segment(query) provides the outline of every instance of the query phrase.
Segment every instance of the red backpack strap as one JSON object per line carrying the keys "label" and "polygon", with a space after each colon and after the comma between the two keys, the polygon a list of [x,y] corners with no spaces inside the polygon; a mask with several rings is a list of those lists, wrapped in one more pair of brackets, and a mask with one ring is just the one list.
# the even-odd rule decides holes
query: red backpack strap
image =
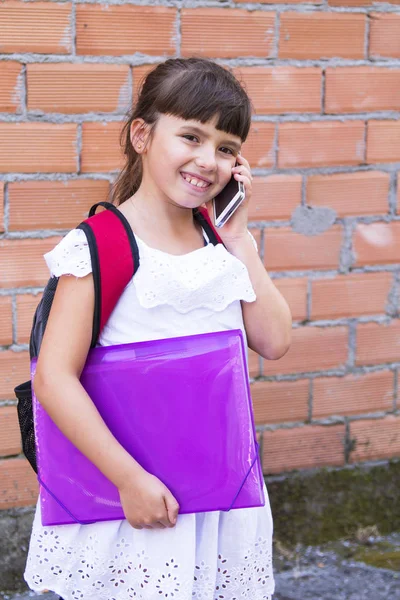
{"label": "red backpack strap", "polygon": [[[91,207],[89,217],[77,227],[85,232],[88,242],[91,258],[95,292],[95,303],[91,347],[95,346],[101,332],[123,291],[139,267],[139,254],[137,244],[131,228],[125,216],[113,205],[107,202],[100,202]],[[97,206],[104,206],[107,210],[96,214]]]}
{"label": "red backpack strap", "polygon": [[207,209],[202,206],[194,211],[194,216],[198,222],[204,229],[210,241],[214,246],[220,243],[223,244],[222,240],[215,228],[209,216]]}

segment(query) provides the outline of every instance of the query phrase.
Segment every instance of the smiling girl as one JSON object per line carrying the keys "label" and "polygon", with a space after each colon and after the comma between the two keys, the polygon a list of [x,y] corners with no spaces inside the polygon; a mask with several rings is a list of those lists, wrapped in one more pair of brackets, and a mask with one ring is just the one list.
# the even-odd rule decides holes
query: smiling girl
{"label": "smiling girl", "polygon": [[[284,355],[290,344],[291,320],[289,308],[266,272],[246,224],[253,182],[248,161],[239,153],[250,129],[251,113],[249,97],[230,72],[209,60],[194,59],[169,59],[149,73],[123,130],[126,164],[113,187],[113,201],[128,220],[137,241],[141,266],[125,289],[98,341],[102,346],[241,328],[250,348],[267,359],[274,360]],[[180,515],[177,501],[161,481],[144,470],[121,446],[107,428],[78,380],[90,348],[94,303],[94,290],[90,256],[84,231],[75,228],[45,258],[51,273],[60,278],[39,356],[35,381],[36,396],[66,436],[117,486],[126,519],[85,525],[41,526],[40,504],[36,511],[25,576],[29,586],[35,591],[54,590],[66,600],[118,600],[137,599],[210,600],[270,600],[274,590],[272,567],[272,520],[267,490],[265,507]],[[233,176],[245,185],[246,199],[220,232],[223,244],[212,245],[193,213],[204,203],[211,214],[211,201],[226,185]]]}

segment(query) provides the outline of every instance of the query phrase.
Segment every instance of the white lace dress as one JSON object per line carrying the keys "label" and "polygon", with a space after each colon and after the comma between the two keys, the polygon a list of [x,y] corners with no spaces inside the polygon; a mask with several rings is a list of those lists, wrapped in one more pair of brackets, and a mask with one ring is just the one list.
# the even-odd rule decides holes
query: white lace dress
{"label": "white lace dress", "polygon": [[[266,505],[260,508],[240,509],[229,511],[179,515],[175,528],[160,530],[135,530],[124,520],[81,525],[42,526],[39,503],[36,511],[24,579],[34,591],[53,590],[65,600],[126,600],[130,599],[213,600],[270,600],[274,589],[272,566],[272,520],[268,496],[265,488]],[[239,328],[244,330],[240,300],[255,301],[255,295],[245,266],[222,246],[209,244],[184,256],[174,256],[151,248],[137,238],[140,257],[140,269],[125,289],[101,335],[100,344],[108,345]],[[91,271],[90,255],[84,231],[73,229],[45,258],[51,273],[58,276],[64,273],[82,277]]]}

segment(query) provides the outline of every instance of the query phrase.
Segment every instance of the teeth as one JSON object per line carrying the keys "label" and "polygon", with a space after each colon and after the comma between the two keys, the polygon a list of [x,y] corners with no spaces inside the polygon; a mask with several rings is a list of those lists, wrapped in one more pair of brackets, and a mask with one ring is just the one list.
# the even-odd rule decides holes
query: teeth
{"label": "teeth", "polygon": [[184,179],[193,185],[200,188],[204,188],[208,186],[209,185],[205,182],[196,178],[193,178],[189,176],[184,175]]}

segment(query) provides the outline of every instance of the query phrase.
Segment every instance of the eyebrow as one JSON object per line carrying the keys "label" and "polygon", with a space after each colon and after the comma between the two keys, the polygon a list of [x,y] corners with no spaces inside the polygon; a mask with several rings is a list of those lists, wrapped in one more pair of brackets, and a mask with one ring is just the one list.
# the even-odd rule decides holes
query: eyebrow
{"label": "eyebrow", "polygon": [[[194,132],[198,134],[208,138],[209,137],[206,132],[202,129],[194,125],[185,125],[180,129],[182,130],[189,129]],[[221,143],[226,144],[232,146],[239,152],[241,148],[241,144],[240,144],[235,141],[226,139]]]}

